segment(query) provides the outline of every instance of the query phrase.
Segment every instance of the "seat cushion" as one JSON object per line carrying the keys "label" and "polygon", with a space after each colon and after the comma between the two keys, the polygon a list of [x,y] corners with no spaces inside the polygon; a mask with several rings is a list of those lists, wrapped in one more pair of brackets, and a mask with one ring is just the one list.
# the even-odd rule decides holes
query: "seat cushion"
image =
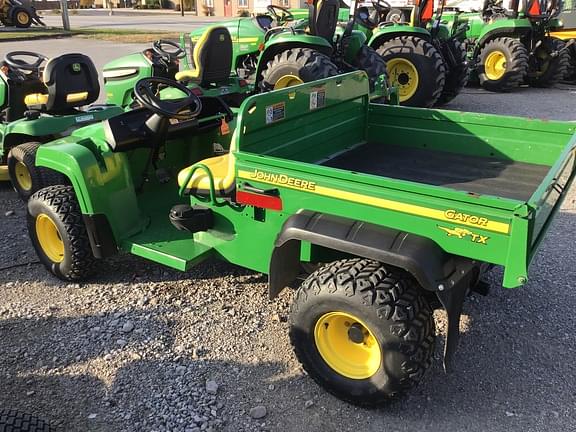
{"label": "seat cushion", "polygon": [[[191,170],[198,165],[204,165],[209,169],[213,177],[215,190],[217,196],[229,196],[234,189],[235,185],[234,157],[228,153],[224,155],[205,159],[194,165],[184,169],[178,174],[178,183],[181,188],[185,183]],[[205,170],[198,168],[194,173],[188,182],[185,190],[186,194],[195,193],[201,195],[210,195],[210,180]]]}
{"label": "seat cushion", "polygon": [[175,74],[175,79],[178,81],[193,80],[198,79],[200,70],[198,69],[193,69],[189,70],[184,70],[179,72]]}

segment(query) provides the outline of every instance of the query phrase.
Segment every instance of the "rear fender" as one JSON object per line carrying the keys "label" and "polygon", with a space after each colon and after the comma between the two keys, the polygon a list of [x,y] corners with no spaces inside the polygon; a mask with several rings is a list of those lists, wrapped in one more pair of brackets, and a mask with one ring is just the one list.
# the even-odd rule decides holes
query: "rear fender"
{"label": "rear fender", "polygon": [[415,36],[430,41],[431,36],[428,30],[418,27],[414,27],[402,24],[393,24],[395,25],[382,26],[374,29],[372,36],[367,44],[376,50],[379,47],[384,43],[396,37],[405,36]]}
{"label": "rear fender", "polygon": [[477,54],[482,46],[491,40],[500,37],[520,37],[525,35],[532,30],[532,26],[528,20],[524,19],[519,19],[517,20],[498,20],[483,27],[476,44],[475,54]]}

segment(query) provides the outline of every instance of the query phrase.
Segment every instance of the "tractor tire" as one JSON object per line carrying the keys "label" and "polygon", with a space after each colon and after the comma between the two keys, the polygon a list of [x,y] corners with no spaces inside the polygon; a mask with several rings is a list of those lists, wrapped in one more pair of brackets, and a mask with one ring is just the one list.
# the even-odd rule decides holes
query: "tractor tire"
{"label": "tractor tire", "polygon": [[32,23],[32,17],[30,13],[24,8],[20,7],[15,7],[12,13],[12,21],[17,28],[29,28]]}
{"label": "tractor tire", "polygon": [[309,276],[298,290],[292,308],[290,319],[290,339],[296,355],[309,375],[321,386],[338,398],[360,406],[375,406],[401,395],[415,386],[421,379],[431,364],[434,350],[435,334],[433,313],[419,286],[411,276],[399,270],[393,269],[373,260],[355,258],[333,262],[322,267]]}
{"label": "tractor tire", "polygon": [[76,281],[86,279],[95,274],[97,261],[93,254],[81,211],[72,186],[56,185],[42,189],[34,194],[28,202],[28,214],[27,219],[30,238],[40,260],[45,267],[58,278],[65,281]]}
{"label": "tractor tire", "polygon": [[368,76],[369,79],[370,91],[374,91],[376,82],[383,74],[387,78],[387,73],[386,64],[382,57],[372,48],[366,45],[363,45],[358,52],[352,64],[354,66],[360,70],[364,70]]}
{"label": "tractor tire", "polygon": [[444,88],[446,76],[446,72],[443,59],[439,52],[432,44],[417,36],[399,36],[384,42],[377,48],[377,52],[381,55],[387,65],[388,74],[391,85],[397,86],[399,91],[400,105],[406,106],[430,108],[437,102]]}
{"label": "tractor tire", "polygon": [[331,61],[329,57],[315,50],[308,48],[292,48],[276,54],[272,60],[268,61],[266,67],[262,72],[262,78],[260,84],[260,90],[266,92],[281,88],[330,77],[338,74],[338,67]]}
{"label": "tractor tire", "polygon": [[481,48],[478,58],[477,72],[480,84],[484,89],[494,92],[506,92],[516,88],[523,83],[528,72],[528,50],[519,40],[507,37],[502,37],[491,40]]}
{"label": "tractor tire", "polygon": [[536,50],[530,64],[530,68],[527,81],[530,86],[543,88],[552,86],[560,82],[567,76],[570,66],[570,54],[568,50],[563,51],[555,58],[550,57],[550,53],[561,50],[565,47],[565,42],[557,38],[549,37],[545,37],[541,45]]}
{"label": "tractor tire", "polygon": [[450,50],[456,62],[455,66],[450,68],[447,63],[446,66],[447,71],[445,84],[442,92],[435,106],[441,106],[446,104],[453,100],[462,90],[467,84],[469,77],[469,70],[467,58],[467,51],[465,45],[459,41],[454,39],[450,39],[444,42],[449,46],[444,47]]}
{"label": "tractor tire", "polygon": [[15,410],[8,410],[4,409],[0,411],[0,432],[54,432],[57,430],[48,423],[34,416],[27,414],[25,414]]}
{"label": "tractor tire", "polygon": [[48,168],[35,166],[35,161],[36,153],[41,144],[37,142],[27,142],[12,148],[9,153],[7,159],[8,170],[11,182],[15,190],[23,201],[27,201],[35,192],[47,186],[60,184],[64,184],[67,180],[65,176],[55,171]]}
{"label": "tractor tire", "polygon": [[569,64],[568,71],[564,79],[569,82],[571,82],[576,83],[576,40],[574,44],[570,47],[568,51],[569,53]]}

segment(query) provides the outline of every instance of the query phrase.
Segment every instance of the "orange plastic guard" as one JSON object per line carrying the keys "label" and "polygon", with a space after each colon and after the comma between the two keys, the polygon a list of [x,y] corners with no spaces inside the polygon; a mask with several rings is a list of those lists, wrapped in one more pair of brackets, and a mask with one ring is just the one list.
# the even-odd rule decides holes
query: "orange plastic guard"
{"label": "orange plastic guard", "polygon": [[541,15],[541,10],[539,0],[530,0],[528,11],[529,16],[537,16]]}
{"label": "orange plastic guard", "polygon": [[421,11],[420,18],[422,22],[426,22],[432,20],[434,13],[434,1],[432,0],[422,0],[421,7]]}

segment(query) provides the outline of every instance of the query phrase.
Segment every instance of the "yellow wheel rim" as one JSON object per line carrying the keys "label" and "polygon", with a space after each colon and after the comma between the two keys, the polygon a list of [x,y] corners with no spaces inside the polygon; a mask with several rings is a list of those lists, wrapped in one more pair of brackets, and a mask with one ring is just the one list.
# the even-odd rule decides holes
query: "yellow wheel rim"
{"label": "yellow wheel rim", "polygon": [[50,260],[56,263],[62,262],[64,258],[64,244],[58,229],[52,219],[45,214],[40,214],[36,219],[35,228],[38,241],[43,252]]}
{"label": "yellow wheel rim", "polygon": [[32,179],[29,171],[26,165],[22,162],[18,161],[15,166],[14,172],[15,172],[16,181],[18,185],[22,190],[29,191],[32,187]]}
{"label": "yellow wheel rim", "polygon": [[293,86],[304,83],[303,82],[303,80],[297,76],[293,75],[285,75],[278,79],[274,86],[274,90]]}
{"label": "yellow wheel rim", "polygon": [[404,102],[413,97],[417,90],[419,85],[419,74],[417,69],[413,63],[406,59],[402,58],[394,58],[387,61],[387,69],[391,83],[398,88],[400,102]]}
{"label": "yellow wheel rim", "polygon": [[337,373],[348,378],[359,380],[371,378],[380,368],[382,356],[380,346],[373,334],[363,322],[352,315],[342,312],[328,312],[317,321],[314,331],[315,344],[323,360]]}
{"label": "yellow wheel rim", "polygon": [[18,23],[22,25],[27,25],[29,21],[29,15],[25,12],[22,11],[18,13],[16,18],[17,18]]}
{"label": "yellow wheel rim", "polygon": [[500,51],[494,51],[489,54],[486,58],[484,64],[485,73],[488,79],[493,80],[499,80],[505,75],[506,71],[506,58],[505,54]]}

